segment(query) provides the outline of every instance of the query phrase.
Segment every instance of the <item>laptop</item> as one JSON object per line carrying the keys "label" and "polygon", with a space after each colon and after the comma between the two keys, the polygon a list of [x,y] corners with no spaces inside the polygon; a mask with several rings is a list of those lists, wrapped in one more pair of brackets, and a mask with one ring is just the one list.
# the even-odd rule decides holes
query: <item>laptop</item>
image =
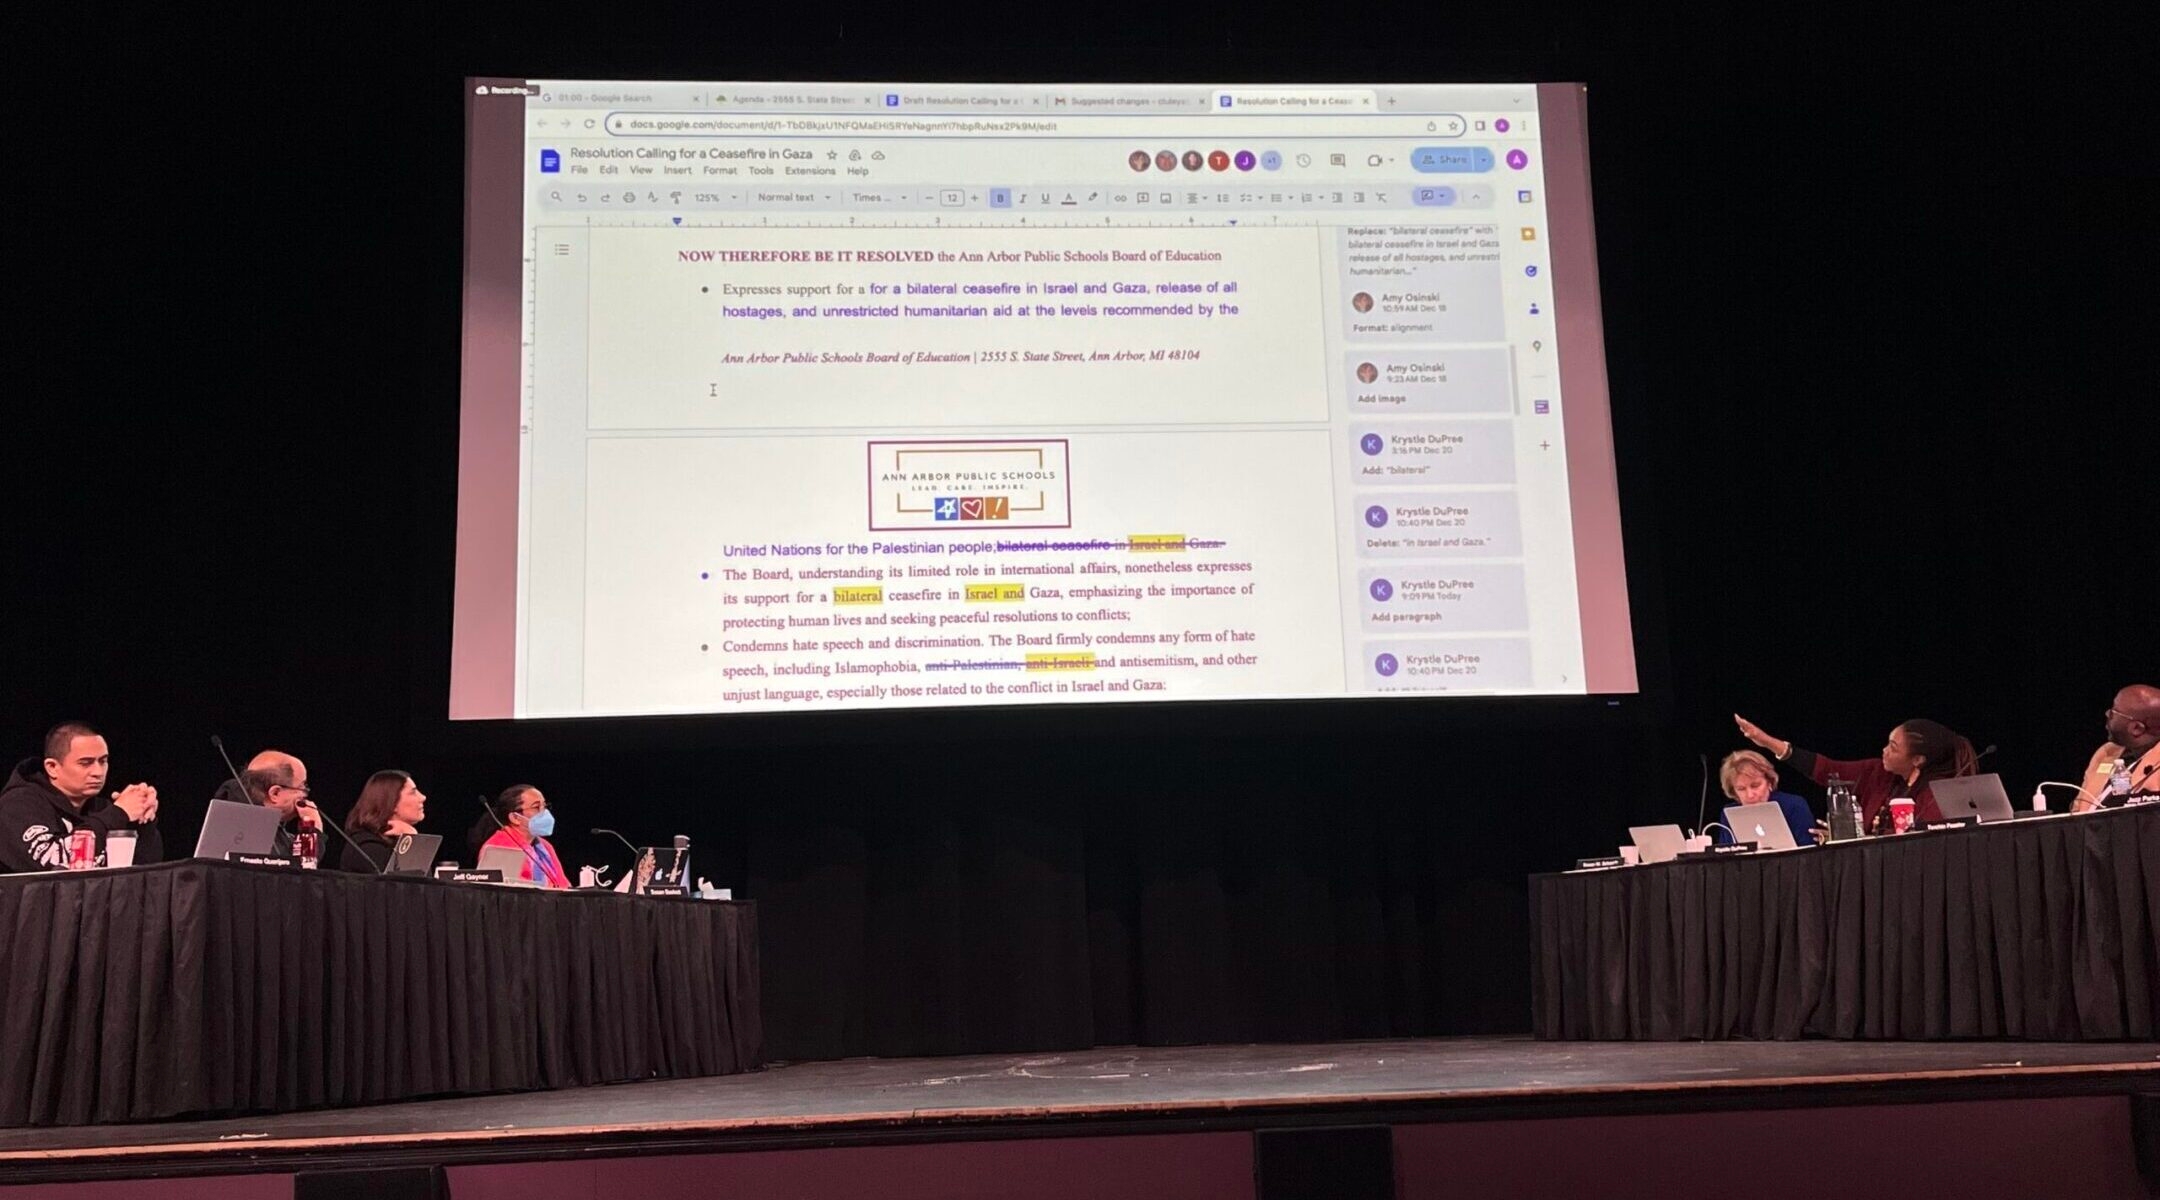
{"label": "laptop", "polygon": [[476,865],[476,869],[500,871],[504,884],[523,886],[539,886],[538,881],[524,878],[523,874],[531,864],[530,854],[522,848],[490,845],[481,848]]}
{"label": "laptop", "polygon": [[2015,814],[1997,773],[1937,779],[1929,787],[1940,811],[1945,818],[1974,816],[1983,822],[2014,820]]}
{"label": "laptop", "polygon": [[1758,849],[1793,849],[1797,845],[1783,809],[1773,801],[1757,804],[1728,806],[1724,811],[1725,822],[1731,831],[1735,842],[1754,842]]}
{"label": "laptop", "polygon": [[415,833],[401,836],[391,843],[393,852],[384,874],[426,875],[432,867],[442,841],[441,835]]}
{"label": "laptop", "polygon": [[1673,861],[1685,846],[1685,835],[1679,825],[1666,825],[1629,828],[1631,839],[1640,852],[1639,861],[1646,864]]}
{"label": "laptop", "polygon": [[614,890],[630,894],[646,894],[651,886],[675,887],[689,885],[689,850],[670,847],[641,847],[631,870],[616,885]]}
{"label": "laptop", "polygon": [[284,819],[278,810],[258,805],[212,799],[194,851],[194,857],[222,860],[231,852],[274,856],[277,852],[277,836]]}

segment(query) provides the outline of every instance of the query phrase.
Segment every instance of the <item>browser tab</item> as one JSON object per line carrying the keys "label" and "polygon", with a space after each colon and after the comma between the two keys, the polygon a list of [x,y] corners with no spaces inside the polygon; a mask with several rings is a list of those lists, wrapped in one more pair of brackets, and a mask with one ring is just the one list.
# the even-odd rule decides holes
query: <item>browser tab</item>
{"label": "browser tab", "polygon": [[1211,107],[1215,112],[1276,114],[1291,113],[1370,113],[1378,110],[1374,89],[1315,89],[1229,88],[1214,91]]}

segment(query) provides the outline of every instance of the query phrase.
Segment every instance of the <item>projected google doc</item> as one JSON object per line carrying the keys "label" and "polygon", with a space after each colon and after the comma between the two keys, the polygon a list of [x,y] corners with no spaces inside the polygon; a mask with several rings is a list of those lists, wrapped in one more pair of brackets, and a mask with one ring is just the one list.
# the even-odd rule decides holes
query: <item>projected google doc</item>
{"label": "projected google doc", "polygon": [[[892,138],[837,139],[796,162],[856,162],[878,186],[743,185],[740,212],[649,212],[633,187],[605,215],[543,183],[528,209],[527,325],[519,445],[514,715],[536,716],[1588,689],[1580,580],[1550,281],[1538,276],[1541,173],[1526,159],[1520,196],[1460,186],[1450,209],[1424,212],[1408,187],[1253,190],[1253,179],[1212,210],[1176,149],[1146,156],[1094,139]],[[926,177],[998,179],[1025,173],[1035,185],[907,186]],[[1160,173],[1172,178],[1105,182],[1107,172]],[[1274,153],[1286,173],[1311,155]]]}

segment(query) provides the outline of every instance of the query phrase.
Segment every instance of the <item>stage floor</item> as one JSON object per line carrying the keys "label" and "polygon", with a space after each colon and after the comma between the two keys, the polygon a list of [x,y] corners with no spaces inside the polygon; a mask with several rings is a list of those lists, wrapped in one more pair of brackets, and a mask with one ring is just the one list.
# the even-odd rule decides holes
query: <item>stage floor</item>
{"label": "stage floor", "polygon": [[126,1164],[200,1170],[262,1169],[272,1163],[472,1161],[551,1154],[625,1153],[1091,1133],[1219,1129],[1358,1119],[1393,1122],[2117,1093],[2160,1088],[2160,1047],[2146,1043],[1583,1043],[1481,1038],[1093,1050],[1064,1053],[802,1063],[743,1075],[432,1101],[276,1116],[116,1126],[0,1130],[0,1168],[38,1166],[47,1171]]}

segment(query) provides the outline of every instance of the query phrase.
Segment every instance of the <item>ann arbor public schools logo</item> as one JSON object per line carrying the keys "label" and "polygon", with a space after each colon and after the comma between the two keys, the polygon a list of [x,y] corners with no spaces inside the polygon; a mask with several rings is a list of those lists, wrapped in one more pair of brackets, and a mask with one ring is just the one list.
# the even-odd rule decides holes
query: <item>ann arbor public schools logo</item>
{"label": "ann arbor public schools logo", "polygon": [[985,496],[955,497],[935,497],[933,504],[933,518],[937,521],[1010,521],[1010,498],[1003,496]]}

